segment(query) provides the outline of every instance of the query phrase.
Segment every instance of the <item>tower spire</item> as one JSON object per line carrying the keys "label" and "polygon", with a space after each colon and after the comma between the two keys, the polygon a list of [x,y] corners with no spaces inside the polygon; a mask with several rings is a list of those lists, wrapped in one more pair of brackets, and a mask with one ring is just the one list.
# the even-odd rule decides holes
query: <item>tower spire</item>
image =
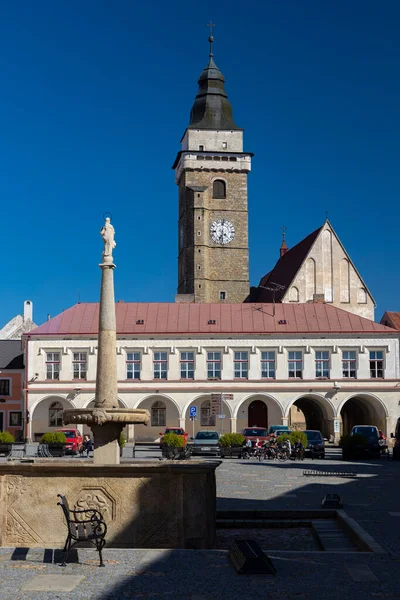
{"label": "tower spire", "polygon": [[282,241],[280,249],[280,257],[282,257],[288,250],[285,237],[286,235],[286,227],[284,226],[282,226]]}
{"label": "tower spire", "polygon": [[214,55],[212,49],[213,51],[212,45],[214,41],[214,38],[212,34],[212,28],[215,27],[215,23],[214,25],[211,19],[210,21],[207,25],[210,29],[210,34],[208,40],[210,44],[210,51],[209,55],[211,59]]}

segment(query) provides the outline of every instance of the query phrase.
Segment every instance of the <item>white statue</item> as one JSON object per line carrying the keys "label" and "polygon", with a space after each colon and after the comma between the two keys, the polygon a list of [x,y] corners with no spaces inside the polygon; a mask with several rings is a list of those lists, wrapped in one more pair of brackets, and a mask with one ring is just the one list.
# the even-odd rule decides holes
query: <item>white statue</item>
{"label": "white statue", "polygon": [[102,256],[104,261],[108,257],[112,257],[112,250],[116,247],[116,243],[114,240],[115,231],[110,221],[109,217],[105,218],[105,223],[101,229],[100,234],[102,236],[104,244],[104,248]]}

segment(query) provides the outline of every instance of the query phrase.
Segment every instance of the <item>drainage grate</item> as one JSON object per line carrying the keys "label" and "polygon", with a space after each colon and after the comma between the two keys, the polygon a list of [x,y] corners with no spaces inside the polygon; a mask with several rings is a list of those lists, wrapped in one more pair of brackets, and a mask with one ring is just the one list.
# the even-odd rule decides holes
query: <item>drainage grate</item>
{"label": "drainage grate", "polygon": [[351,478],[355,478],[357,477],[357,473],[353,472],[333,471],[318,471],[307,470],[303,471],[303,476],[311,476],[330,477]]}

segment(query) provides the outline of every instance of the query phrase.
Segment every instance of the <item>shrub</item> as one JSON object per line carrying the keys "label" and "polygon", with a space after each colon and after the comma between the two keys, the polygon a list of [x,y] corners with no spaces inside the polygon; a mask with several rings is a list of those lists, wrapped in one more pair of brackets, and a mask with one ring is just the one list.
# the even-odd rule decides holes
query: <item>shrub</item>
{"label": "shrub", "polygon": [[0,443],[7,444],[13,443],[15,440],[14,436],[8,432],[0,432]]}
{"label": "shrub", "polygon": [[219,445],[223,447],[238,446],[242,446],[244,443],[246,438],[241,434],[239,433],[226,433],[220,437],[219,444]]}
{"label": "shrub", "polygon": [[292,445],[292,446],[297,442],[301,442],[304,448],[307,448],[308,442],[308,440],[306,434],[302,431],[293,431],[289,436],[290,441]]}
{"label": "shrub", "polygon": [[50,445],[53,444],[65,444],[66,442],[66,437],[64,433],[60,432],[48,432],[43,435],[41,439],[41,443]]}
{"label": "shrub", "polygon": [[284,433],[284,434],[279,435],[276,440],[279,443],[283,442],[290,439],[290,435],[288,433]]}
{"label": "shrub", "polygon": [[126,440],[124,436],[123,432],[121,432],[119,438],[119,444],[122,449],[125,446],[126,442]]}
{"label": "shrub", "polygon": [[164,445],[170,448],[180,448],[184,447],[185,443],[184,437],[178,435],[174,433],[168,433],[163,436],[163,445]]}

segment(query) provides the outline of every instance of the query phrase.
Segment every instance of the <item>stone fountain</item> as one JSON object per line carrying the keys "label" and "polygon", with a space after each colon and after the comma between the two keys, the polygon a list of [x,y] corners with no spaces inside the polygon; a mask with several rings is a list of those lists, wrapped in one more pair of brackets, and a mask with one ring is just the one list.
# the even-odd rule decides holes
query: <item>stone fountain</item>
{"label": "stone fountain", "polygon": [[97,370],[95,400],[95,406],[91,409],[69,409],[64,411],[63,416],[64,424],[86,424],[91,428],[94,438],[94,464],[119,464],[120,460],[119,438],[123,428],[128,424],[143,424],[148,425],[150,418],[149,411],[142,409],[119,408],[118,397],[116,355],[116,326],[114,284],[113,272],[116,266],[113,261],[112,251],[116,246],[114,228],[108,216],[100,232],[103,239],[104,247],[100,267],[102,271],[98,339]]}

